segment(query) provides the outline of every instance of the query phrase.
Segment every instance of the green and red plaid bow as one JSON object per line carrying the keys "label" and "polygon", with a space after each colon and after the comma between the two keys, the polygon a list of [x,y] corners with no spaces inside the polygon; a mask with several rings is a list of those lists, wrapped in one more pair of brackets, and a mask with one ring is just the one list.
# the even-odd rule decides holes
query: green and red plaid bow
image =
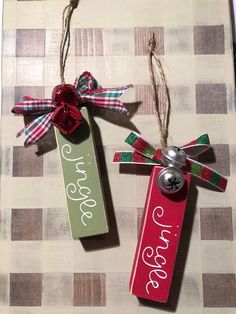
{"label": "green and red plaid bow", "polygon": [[[182,167],[184,172],[188,172],[201,179],[208,182],[222,191],[225,191],[227,184],[227,179],[217,172],[210,168],[190,158],[193,158],[208,150],[211,146],[210,145],[209,138],[207,134],[203,134],[198,138],[180,147],[185,151],[187,158],[186,166]],[[165,167],[162,163],[162,149],[156,149],[153,147],[136,133],[132,131],[125,141],[127,143],[132,146],[136,150],[133,152],[115,152],[113,161],[119,163],[132,163],[136,164],[159,165]]]}
{"label": "green and red plaid bow", "polygon": [[[78,112],[80,107],[89,105],[93,105],[99,107],[126,114],[129,112],[118,98],[120,96],[132,85],[128,85],[123,87],[113,88],[102,88],[95,79],[90,72],[87,71],[75,79],[74,87],[71,85],[77,92],[77,98],[78,109],[77,109],[70,107],[71,117],[73,122],[73,118],[79,122]],[[23,115],[41,115],[36,118],[17,133],[17,138],[24,133],[27,137],[24,145],[29,145],[33,144],[45,136],[54,122],[53,118],[57,109],[58,104],[55,103],[54,99],[36,99],[26,96],[25,96],[12,108],[12,113]],[[63,109],[61,113],[65,112],[64,108],[68,108],[64,102],[63,105]],[[67,120],[67,116],[64,120]],[[58,128],[58,124],[55,124]]]}

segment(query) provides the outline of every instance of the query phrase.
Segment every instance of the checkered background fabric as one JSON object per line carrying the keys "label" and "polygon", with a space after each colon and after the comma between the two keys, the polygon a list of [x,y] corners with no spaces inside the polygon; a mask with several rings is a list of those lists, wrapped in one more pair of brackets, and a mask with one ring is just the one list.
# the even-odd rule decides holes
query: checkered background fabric
{"label": "checkered background fabric", "polygon": [[[168,309],[177,313],[196,314],[236,314],[236,283],[235,279],[236,263],[235,219],[236,199],[235,193],[236,179],[236,124],[234,94],[234,81],[229,2],[225,0],[114,0],[82,0],[73,17],[72,26],[72,44],[66,72],[67,83],[73,83],[76,76],[86,70],[90,71],[102,86],[113,87],[133,83],[135,87],[122,98],[132,110],[138,109],[130,120],[107,112],[97,111],[95,119],[96,139],[108,206],[111,232],[107,235],[79,241],[71,240],[58,153],[52,133],[37,146],[23,148],[23,138],[16,139],[16,132],[23,127],[23,117],[15,117],[9,112],[15,101],[24,95],[41,98],[50,98],[53,87],[59,83],[59,62],[58,58],[62,9],[68,3],[62,0],[28,1],[5,0],[3,18],[3,88],[1,122],[1,202],[0,237],[0,314],[22,314],[123,313],[162,313]],[[167,307],[139,300],[129,294],[128,284],[137,241],[137,236],[144,205],[150,171],[141,167],[125,167],[112,164],[114,150],[127,150],[124,140],[135,126],[153,146],[158,142],[158,130],[150,89],[146,53],[150,31],[154,31],[158,40],[157,51],[161,56],[170,89],[172,106],[169,143],[180,145],[204,133],[209,134],[215,153],[201,157],[203,161],[229,178],[227,191],[222,193],[207,189],[195,180],[192,184],[176,267],[170,301]]]}

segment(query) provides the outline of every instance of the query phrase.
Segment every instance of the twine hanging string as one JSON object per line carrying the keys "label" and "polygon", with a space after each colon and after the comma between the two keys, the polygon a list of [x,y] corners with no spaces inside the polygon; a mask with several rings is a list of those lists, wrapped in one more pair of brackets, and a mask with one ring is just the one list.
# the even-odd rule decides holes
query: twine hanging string
{"label": "twine hanging string", "polygon": [[[160,144],[162,148],[167,147],[168,131],[171,105],[170,102],[170,97],[166,79],[162,65],[160,59],[155,51],[156,47],[156,43],[155,34],[153,33],[149,41],[148,50],[148,57],[149,71],[152,89],[154,105],[155,105],[155,111],[157,118],[159,127],[160,135]],[[163,90],[163,95],[159,92]],[[159,74],[160,75],[156,74],[158,69]]]}
{"label": "twine hanging string", "polygon": [[62,20],[62,34],[60,46],[60,75],[61,83],[65,85],[65,70],[66,62],[70,46],[70,28],[71,20],[74,10],[78,7],[79,1],[80,0],[70,0],[70,4],[65,7],[63,11]]}

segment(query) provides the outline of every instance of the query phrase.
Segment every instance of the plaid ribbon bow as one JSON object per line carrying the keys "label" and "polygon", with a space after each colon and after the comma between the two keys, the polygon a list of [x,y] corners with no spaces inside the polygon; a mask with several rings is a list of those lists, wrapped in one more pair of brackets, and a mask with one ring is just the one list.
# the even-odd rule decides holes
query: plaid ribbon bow
{"label": "plaid ribbon bow", "polygon": [[[56,109],[56,104],[53,99],[36,99],[26,96],[25,96],[12,108],[12,113],[20,115],[41,115],[36,118],[17,133],[17,138],[24,133],[27,137],[25,143],[26,146],[33,144],[46,135],[50,128],[54,122],[52,118]],[[87,71],[75,79],[74,87],[78,95],[78,101],[79,107],[88,105],[93,105],[114,111],[126,114],[129,112],[118,98],[120,96],[132,85],[128,85],[123,87],[113,88],[102,88],[95,79],[90,72]]]}
{"label": "plaid ribbon bow", "polygon": [[[222,191],[225,191],[227,184],[227,179],[219,173],[197,161],[192,159],[193,158],[208,150],[211,146],[210,145],[208,134],[204,134],[192,141],[186,144],[181,147],[185,152],[187,157],[186,165],[182,168],[184,172],[188,172],[201,179],[208,182]],[[115,152],[113,162],[120,163],[132,163],[136,164],[159,165],[165,167],[162,163],[162,149],[156,149],[153,147],[136,133],[132,131],[125,141],[127,143],[132,146],[136,150],[133,152]]]}

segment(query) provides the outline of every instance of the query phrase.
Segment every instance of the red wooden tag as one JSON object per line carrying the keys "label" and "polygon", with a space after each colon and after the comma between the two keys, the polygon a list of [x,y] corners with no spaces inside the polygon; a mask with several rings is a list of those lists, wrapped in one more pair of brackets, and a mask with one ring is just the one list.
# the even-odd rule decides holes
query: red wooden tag
{"label": "red wooden tag", "polygon": [[157,177],[162,168],[158,166],[153,168],[149,184],[142,224],[130,281],[130,290],[132,294],[145,299],[149,299],[154,301],[166,303],[168,299],[174,268],[183,221],[191,175],[190,173],[185,174],[185,184],[180,192],[171,195],[163,194],[157,184]]}

